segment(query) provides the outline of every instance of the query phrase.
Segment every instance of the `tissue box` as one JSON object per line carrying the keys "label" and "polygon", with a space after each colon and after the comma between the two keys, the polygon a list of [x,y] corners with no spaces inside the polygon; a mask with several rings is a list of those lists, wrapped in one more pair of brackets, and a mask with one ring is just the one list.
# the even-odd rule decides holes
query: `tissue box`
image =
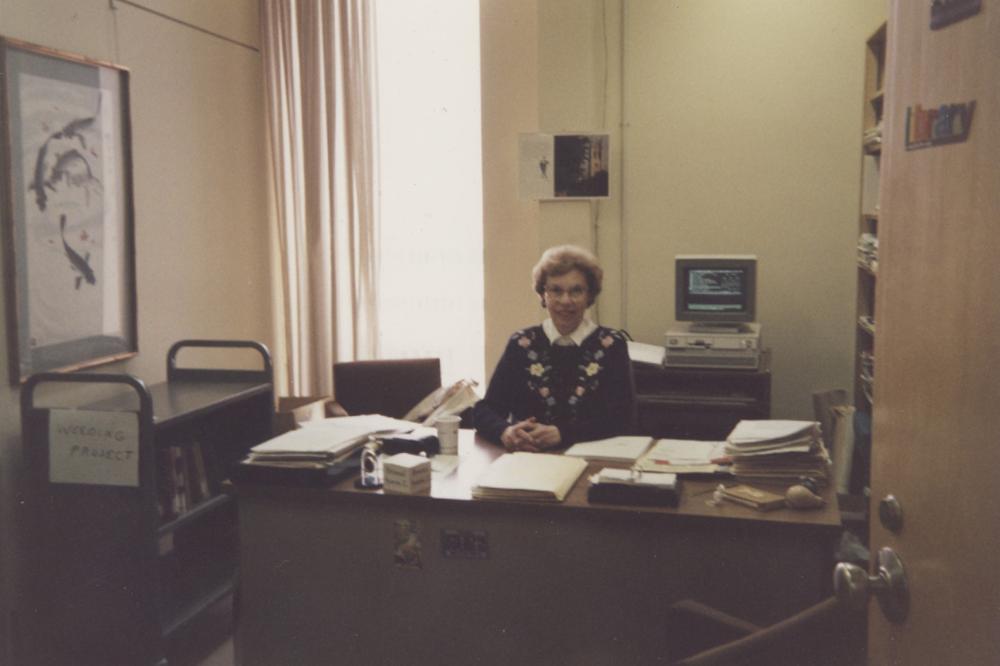
{"label": "tissue box", "polygon": [[407,453],[400,453],[383,459],[382,467],[383,473],[383,488],[386,493],[409,494],[426,494],[430,492],[431,482],[431,461],[427,458]]}

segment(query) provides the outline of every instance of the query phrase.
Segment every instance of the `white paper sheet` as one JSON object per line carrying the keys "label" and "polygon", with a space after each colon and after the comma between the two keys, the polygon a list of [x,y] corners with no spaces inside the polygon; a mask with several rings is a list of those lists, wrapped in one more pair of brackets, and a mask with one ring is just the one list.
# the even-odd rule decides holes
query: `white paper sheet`
{"label": "white paper sheet", "polygon": [[666,349],[662,346],[639,342],[632,341],[628,341],[627,346],[630,358],[633,362],[641,362],[656,365],[662,365]]}
{"label": "white paper sheet", "polygon": [[138,487],[139,483],[139,438],[138,415],[134,412],[117,412],[65,409],[50,409],[49,414],[49,482],[54,483],[71,483]]}

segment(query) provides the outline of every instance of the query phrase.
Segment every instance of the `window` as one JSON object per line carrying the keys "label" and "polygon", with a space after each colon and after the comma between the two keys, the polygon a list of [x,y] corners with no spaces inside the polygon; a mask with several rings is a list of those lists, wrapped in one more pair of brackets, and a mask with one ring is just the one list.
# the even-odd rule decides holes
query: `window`
{"label": "window", "polygon": [[444,383],[467,377],[484,381],[484,336],[479,29],[479,3],[466,0],[436,0],[427,3],[408,0],[376,0],[375,5],[377,64],[379,199],[381,225],[379,255],[378,309],[380,355],[384,358],[439,356]]}

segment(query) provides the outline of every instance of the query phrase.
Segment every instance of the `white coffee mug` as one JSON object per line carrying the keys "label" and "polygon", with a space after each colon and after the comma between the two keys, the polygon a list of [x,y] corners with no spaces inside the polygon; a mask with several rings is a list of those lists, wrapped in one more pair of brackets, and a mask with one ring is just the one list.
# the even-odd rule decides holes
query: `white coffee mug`
{"label": "white coffee mug", "polygon": [[458,451],[458,433],[461,420],[459,416],[451,415],[446,415],[436,419],[435,424],[440,444],[440,453],[447,455],[457,455]]}

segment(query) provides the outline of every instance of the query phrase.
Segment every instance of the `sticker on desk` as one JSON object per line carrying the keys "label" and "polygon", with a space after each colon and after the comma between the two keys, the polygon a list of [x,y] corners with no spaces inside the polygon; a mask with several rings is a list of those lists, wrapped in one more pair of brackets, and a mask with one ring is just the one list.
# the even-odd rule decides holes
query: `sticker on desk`
{"label": "sticker on desk", "polygon": [[422,569],[422,545],[420,539],[420,526],[419,522],[403,519],[395,520],[394,529],[394,550],[393,557],[396,568],[416,570]]}
{"label": "sticker on desk", "polygon": [[50,409],[49,414],[49,482],[54,483],[70,483],[137,487],[139,483],[138,415],[134,412],[117,412],[63,409]]}

